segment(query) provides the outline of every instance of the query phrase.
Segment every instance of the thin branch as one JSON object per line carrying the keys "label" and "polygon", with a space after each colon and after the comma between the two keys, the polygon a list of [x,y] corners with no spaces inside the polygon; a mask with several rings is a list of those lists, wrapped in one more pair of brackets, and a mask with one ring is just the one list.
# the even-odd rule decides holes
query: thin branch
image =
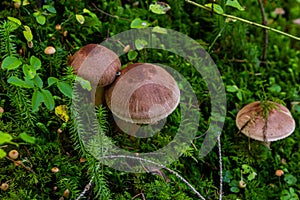
{"label": "thin branch", "polygon": [[[293,39],[298,40],[300,41],[300,37],[295,36],[270,27],[254,22],[241,18],[231,15],[230,15],[223,13],[218,13],[214,12],[214,13],[231,19],[239,21],[252,25],[265,29],[278,33],[285,36],[289,37]],[[211,8],[204,6],[195,2],[189,0],[185,0],[186,2],[201,8],[210,12],[212,11]]]}
{"label": "thin branch", "polygon": [[[260,63],[266,65],[267,55],[268,38],[268,29],[264,29],[264,39],[263,50],[262,61],[264,62]],[[262,0],[258,0],[262,16],[262,24],[266,26],[268,25],[268,23],[264,8]]]}
{"label": "thin branch", "polygon": [[76,199],[76,200],[80,200],[91,187],[94,177],[93,175],[91,179],[89,182],[85,187],[83,191],[81,193]]}
{"label": "thin branch", "polygon": [[221,134],[219,133],[217,138],[218,146],[219,159],[220,175],[220,183],[219,194],[220,192],[219,196],[219,200],[222,200],[223,192],[223,171],[222,156],[221,141],[220,136]]}
{"label": "thin branch", "polygon": [[123,20],[130,21],[129,19],[118,17],[120,16],[110,14],[104,11],[99,8],[93,3],[92,4],[95,8],[95,9],[103,14],[113,18],[119,19]]}
{"label": "thin branch", "polygon": [[186,184],[200,199],[205,200],[205,199],[190,183],[176,172],[161,164],[153,162],[153,161],[137,157],[132,156],[116,155],[112,155],[110,156],[104,156],[100,158],[104,159],[107,158],[111,159],[116,158],[126,158],[133,159],[150,163],[158,166],[162,168],[163,168],[169,172],[173,174]]}

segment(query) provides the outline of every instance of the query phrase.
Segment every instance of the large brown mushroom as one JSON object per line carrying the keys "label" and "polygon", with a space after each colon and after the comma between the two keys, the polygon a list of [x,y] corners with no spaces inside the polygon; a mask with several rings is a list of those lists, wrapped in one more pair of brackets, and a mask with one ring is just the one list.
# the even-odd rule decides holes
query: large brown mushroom
{"label": "large brown mushroom", "polygon": [[121,71],[121,74],[108,89],[105,93],[106,101],[107,105],[115,116],[125,122],[132,124],[152,124],[165,118],[175,110],[179,103],[180,99],[180,91],[176,82],[172,76],[167,71],[161,67],[153,64],[143,63],[137,63],[135,64],[131,64]]}
{"label": "large brown mushroom", "polygon": [[96,105],[100,105],[103,101],[102,97],[104,97],[104,87],[110,84],[114,81],[116,77],[116,73],[121,70],[121,65],[120,61],[118,57],[114,52],[107,48],[103,46],[96,44],[88,44],[79,49],[73,56],[69,59],[68,64],[72,66],[76,74],[81,77],[91,82],[94,89],[97,87],[96,98]]}
{"label": "large brown mushroom", "polygon": [[266,143],[279,140],[287,137],[292,134],[295,128],[295,122],[289,110],[284,106],[280,104],[273,102],[269,101],[263,102],[265,109],[263,107],[261,101],[257,101],[249,104],[242,108],[238,113],[236,119],[236,124],[242,133],[251,138],[259,141],[266,142]]}

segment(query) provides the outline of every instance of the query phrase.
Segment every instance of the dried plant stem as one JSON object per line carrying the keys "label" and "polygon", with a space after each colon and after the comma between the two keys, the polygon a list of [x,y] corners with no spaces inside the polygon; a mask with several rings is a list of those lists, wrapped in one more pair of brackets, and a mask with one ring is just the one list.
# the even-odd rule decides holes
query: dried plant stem
{"label": "dried plant stem", "polygon": [[158,166],[164,169],[173,174],[186,184],[200,199],[205,200],[205,199],[190,183],[176,172],[161,164],[153,162],[153,161],[137,157],[132,156],[116,155],[112,155],[110,156],[103,156],[102,159],[109,158],[109,159],[120,158],[124,158],[133,159],[141,161],[150,163]]}
{"label": "dried plant stem", "polygon": [[[262,60],[261,64],[266,65],[267,54],[268,38],[268,29],[264,29],[264,40],[263,49]],[[262,16],[262,24],[266,26],[268,25],[268,23],[264,8],[262,0],[258,0],[258,1],[260,8]]]}
{"label": "dried plant stem", "polygon": [[127,21],[131,21],[129,19],[118,17],[120,16],[110,14],[104,11],[99,8],[93,3],[92,4],[95,8],[95,9],[103,14],[108,16],[114,18]]}
{"label": "dried plant stem", "polygon": [[219,160],[220,176],[220,183],[219,194],[220,192],[219,196],[219,200],[222,200],[223,192],[223,168],[222,170],[223,166],[222,161],[221,143],[220,136],[221,134],[219,133],[217,138],[218,146]]}
{"label": "dried plant stem", "polygon": [[89,182],[85,187],[83,191],[81,193],[76,199],[76,200],[80,200],[91,187],[94,177],[93,175],[91,179]]}
{"label": "dried plant stem", "polygon": [[[296,40],[300,41],[300,37],[297,37],[293,35],[287,33],[261,24],[254,22],[241,18],[231,15],[223,13],[218,13],[214,12],[214,14],[220,15],[231,19],[239,21],[252,25],[265,29],[272,31],[277,33],[291,38]],[[185,0],[186,2],[201,8],[210,12],[212,11],[211,8],[205,6],[197,3],[190,0]]]}

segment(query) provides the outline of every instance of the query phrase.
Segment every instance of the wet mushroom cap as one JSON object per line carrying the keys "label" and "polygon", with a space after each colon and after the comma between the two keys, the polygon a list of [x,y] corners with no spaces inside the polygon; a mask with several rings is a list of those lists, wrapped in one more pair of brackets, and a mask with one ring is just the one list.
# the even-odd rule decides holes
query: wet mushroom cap
{"label": "wet mushroom cap", "polygon": [[108,89],[105,94],[107,105],[111,109],[112,113],[122,120],[132,123],[147,124],[153,123],[165,118],[175,110],[179,103],[180,99],[180,91],[176,82],[172,76],[167,71],[161,67],[156,65],[145,63],[138,63],[134,64],[131,64],[121,71],[121,74]]}
{"label": "wet mushroom cap", "polygon": [[88,44],[79,49],[70,59],[67,63],[72,66],[76,74],[87,80],[89,80],[93,85],[97,85],[101,87],[106,86],[110,84],[114,81],[116,77],[116,73],[121,70],[121,65],[120,61],[118,57],[114,52],[107,48],[103,46],[96,44]]}
{"label": "wet mushroom cap", "polygon": [[[280,104],[274,102],[268,101],[268,103],[272,103],[275,107],[269,110],[267,119],[263,118],[263,109],[260,101],[256,101],[249,104],[242,108],[238,113],[236,119],[236,124],[239,129],[247,136],[251,138],[259,141],[263,141],[270,142],[279,140],[287,137],[292,134],[295,128],[295,122],[289,110],[284,106]],[[265,136],[264,133],[265,125],[268,125],[265,131]],[[267,124],[266,124],[266,120],[267,120]]]}

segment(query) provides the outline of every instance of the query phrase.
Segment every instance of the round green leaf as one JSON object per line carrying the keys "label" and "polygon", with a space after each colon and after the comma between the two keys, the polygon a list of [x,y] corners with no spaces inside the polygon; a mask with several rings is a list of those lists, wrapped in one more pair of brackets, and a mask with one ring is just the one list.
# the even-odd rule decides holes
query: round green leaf
{"label": "round green leaf", "polygon": [[0,145],[4,144],[5,143],[10,143],[13,138],[10,134],[2,132],[1,130],[0,133]]}
{"label": "round green leaf", "polygon": [[6,152],[2,149],[0,149],[0,159],[3,158],[5,158],[6,154]]}
{"label": "round green leaf", "polygon": [[48,84],[48,86],[52,86],[50,85],[57,83],[59,80],[57,78],[53,77],[49,77],[47,80]]}
{"label": "round green leaf", "polygon": [[34,67],[36,71],[37,70],[41,68],[41,63],[40,59],[34,56],[31,56],[30,59],[30,65]]}
{"label": "round green leaf", "polygon": [[76,20],[81,24],[83,24],[85,21],[85,19],[83,15],[76,14]]}
{"label": "round green leaf", "polygon": [[56,10],[53,6],[49,5],[45,5],[44,4],[43,9],[45,9],[51,13],[55,14],[56,12]]}
{"label": "round green leaf", "polygon": [[231,186],[230,191],[234,193],[237,193],[241,190],[237,187],[232,187]]}
{"label": "round green leaf", "polygon": [[2,63],[2,69],[13,70],[13,69],[17,69],[22,63],[19,59],[13,56],[9,56],[5,58]]}
{"label": "round green leaf", "polygon": [[139,18],[135,18],[131,23],[130,27],[133,28],[145,28],[149,26],[151,26],[149,25],[151,24],[146,21],[142,20]]}
{"label": "round green leaf", "polygon": [[141,39],[137,39],[136,41],[135,39],[135,46],[137,50],[141,50],[145,48],[148,43],[147,42],[147,41]]}
{"label": "round green leaf", "polygon": [[72,98],[73,91],[72,87],[68,84],[64,82],[58,82],[57,85],[59,90],[66,96],[70,98]]}
{"label": "round green leaf", "polygon": [[153,13],[158,14],[166,14],[167,11],[170,10],[171,7],[168,4],[160,2],[158,2],[160,3],[156,2],[152,4],[151,4],[149,8]]}
{"label": "round green leaf", "polygon": [[88,80],[86,80],[81,77],[77,76],[76,79],[76,83],[78,81],[83,89],[85,89],[89,91],[93,90],[92,89],[91,84]]}
{"label": "round green leaf", "polygon": [[138,54],[136,51],[132,50],[130,50],[127,55],[129,60],[131,60],[131,61],[135,59],[137,59],[135,58],[139,55]]}
{"label": "round green leaf", "polygon": [[44,25],[46,21],[46,17],[44,15],[40,14],[36,16],[36,20],[40,25]]}

